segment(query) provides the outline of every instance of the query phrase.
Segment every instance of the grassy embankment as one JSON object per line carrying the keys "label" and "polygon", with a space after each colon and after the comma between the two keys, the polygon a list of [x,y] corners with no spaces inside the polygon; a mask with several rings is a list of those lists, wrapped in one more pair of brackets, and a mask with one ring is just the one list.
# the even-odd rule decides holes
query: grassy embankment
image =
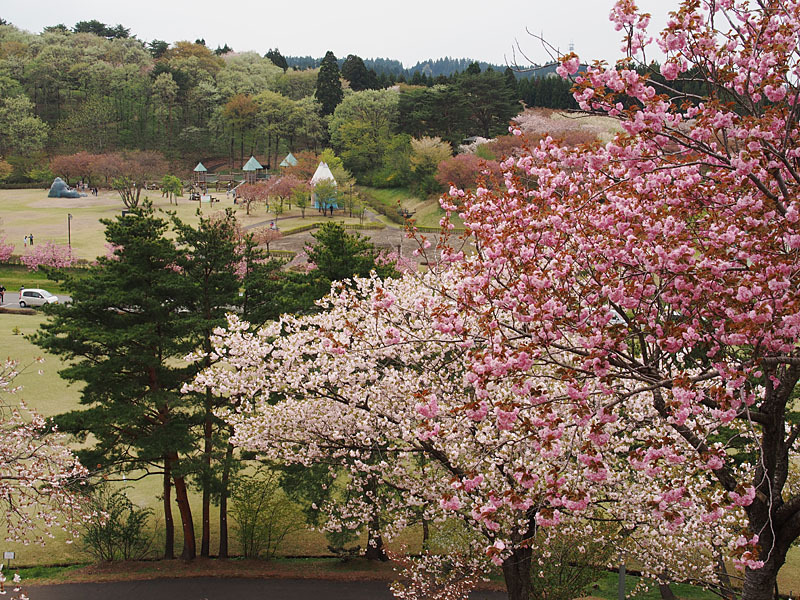
{"label": "grassy embankment", "polygon": [[[412,218],[417,226],[438,228],[440,219],[445,214],[439,205],[438,198],[434,197],[426,199],[421,199],[412,194],[407,188],[371,188],[359,187],[359,192],[367,201],[374,211],[379,213],[379,219],[388,224],[401,227],[405,222],[397,209],[404,209],[412,213]],[[464,225],[457,215],[453,215],[453,224],[459,228]]]}

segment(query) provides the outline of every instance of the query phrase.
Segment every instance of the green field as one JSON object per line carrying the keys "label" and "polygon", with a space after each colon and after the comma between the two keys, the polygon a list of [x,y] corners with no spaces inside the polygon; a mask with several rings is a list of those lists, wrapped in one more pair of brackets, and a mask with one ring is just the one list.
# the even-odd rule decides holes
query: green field
{"label": "green field", "polygon": [[[90,196],[74,199],[62,199],[48,198],[45,190],[28,189],[24,190],[0,190],[0,240],[5,235],[6,243],[15,244],[14,254],[21,255],[29,249],[23,246],[24,236],[32,234],[36,245],[50,241],[59,245],[66,245],[70,240],[73,252],[78,258],[90,261],[106,254],[104,227],[99,219],[110,219],[120,215],[124,207],[117,192],[102,190],[97,197]],[[185,198],[178,198],[178,205],[172,204],[157,191],[151,191],[149,197],[156,208],[176,213],[179,218],[188,223],[194,224],[198,222],[197,210],[201,209],[201,214],[212,214],[226,208],[234,210],[240,225],[245,228],[261,225],[267,226],[274,218],[274,213],[267,212],[265,205],[252,204],[249,216],[243,206],[233,204],[232,198],[226,198],[225,194],[211,194],[220,200],[212,205],[194,203]],[[306,217],[302,219],[300,210],[294,207],[280,216],[278,224],[282,230],[323,220],[315,209],[306,209]],[[336,220],[354,224],[359,223],[358,218],[347,218],[337,213]]]}

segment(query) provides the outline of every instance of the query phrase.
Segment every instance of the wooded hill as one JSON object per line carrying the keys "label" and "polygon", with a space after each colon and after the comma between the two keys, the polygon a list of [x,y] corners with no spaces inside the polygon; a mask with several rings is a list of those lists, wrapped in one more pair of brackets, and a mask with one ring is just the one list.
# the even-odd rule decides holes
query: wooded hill
{"label": "wooded hill", "polygon": [[[0,183],[13,184],[51,180],[50,158],[82,151],[94,154],[140,150],[161,152],[173,165],[172,171],[184,176],[199,160],[213,159],[237,170],[250,154],[258,155],[270,169],[287,153],[332,147],[359,181],[394,185],[408,165],[411,138],[439,138],[454,150],[465,138],[479,136],[487,138],[506,133],[509,120],[526,106],[573,107],[569,83],[557,78],[518,81],[512,70],[450,57],[428,62],[409,77],[391,72],[400,62],[385,59],[366,61],[352,54],[342,59],[329,54],[316,68],[295,69],[276,48],[262,56],[254,52],[236,53],[226,46],[212,50],[203,41],[143,41],[131,36],[128,28],[91,21],[77,23],[72,29],[59,24],[34,35],[0,20]],[[366,117],[365,110],[379,110]]]}

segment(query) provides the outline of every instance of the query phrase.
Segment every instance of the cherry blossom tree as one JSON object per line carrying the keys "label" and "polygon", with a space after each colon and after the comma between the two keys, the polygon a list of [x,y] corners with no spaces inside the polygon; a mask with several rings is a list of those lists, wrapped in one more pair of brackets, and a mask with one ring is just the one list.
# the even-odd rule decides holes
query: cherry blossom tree
{"label": "cherry blossom tree", "polygon": [[439,163],[435,178],[443,186],[454,185],[459,188],[464,189],[476,187],[478,178],[483,174],[494,173],[499,175],[499,164],[495,161],[487,161],[482,159],[474,154],[458,154]]}
{"label": "cherry blossom tree", "polygon": [[[11,397],[19,393],[22,388],[13,383],[20,371],[18,362],[8,359],[0,367],[0,502],[7,541],[45,544],[45,539],[53,536],[53,530],[62,529],[73,538],[78,536],[80,523],[91,518],[100,518],[87,512],[87,504],[78,489],[78,485],[88,475],[68,447],[66,437],[54,430],[45,418],[18,402],[11,402]],[[19,576],[14,575],[12,597],[24,598],[19,589]],[[0,583],[6,581],[6,576],[0,572]]]}
{"label": "cherry blossom tree", "polygon": [[254,242],[259,245],[264,245],[268,254],[269,252],[269,244],[272,242],[282,238],[283,234],[276,228],[265,227],[261,227],[252,232],[252,237]]}
{"label": "cherry blossom tree", "polygon": [[[524,378],[495,378],[483,388],[470,349],[492,347],[482,336],[480,323],[449,315],[457,303],[435,291],[442,283],[454,292],[463,280],[463,272],[408,274],[398,280],[356,279],[351,284],[335,284],[332,293],[321,302],[322,313],[299,318],[287,316],[255,332],[235,315],[214,339],[215,366],[201,374],[193,385],[230,397],[233,404],[224,416],[234,427],[233,443],[269,459],[306,465],[325,464],[346,468],[348,488],[333,505],[326,506],[329,529],[366,529],[390,538],[416,519],[420,511],[426,521],[461,520],[473,534],[468,545],[448,557],[425,555],[405,585],[396,587],[399,598],[424,598],[431,590],[430,572],[451,598],[463,598],[493,563],[502,566],[511,600],[528,599],[533,555],[530,540],[537,528],[559,526],[602,541],[619,543],[656,578],[669,571],[671,579],[714,581],[713,567],[694,560],[698,552],[736,551],[743,512],[736,506],[720,515],[712,513],[725,503],[725,491],[714,488],[711,476],[686,475],[681,453],[629,456],[629,448],[657,448],[668,437],[674,446],[690,450],[648,404],[604,406],[604,396],[580,390],[588,409],[579,422],[572,418],[576,408],[567,402],[552,404],[551,397],[567,397],[576,391],[569,384],[538,370],[531,359],[519,358]],[[593,517],[632,525],[627,537],[606,540],[591,527]],[[670,494],[653,486],[653,477],[669,482]],[[487,353],[486,370],[495,367]],[[673,548],[669,556],[660,551],[665,546]]]}
{"label": "cherry blossom tree", "polygon": [[98,155],[93,155],[85,151],[83,151],[69,155],[62,155],[54,157],[50,162],[50,168],[56,175],[63,176],[67,184],[70,185],[70,180],[74,177],[84,179],[90,179],[93,172],[95,162],[99,159]]}
{"label": "cherry blossom tree", "polygon": [[272,178],[267,183],[269,197],[275,197],[279,199],[281,208],[286,201],[290,202],[296,189],[301,189],[308,194],[308,185],[293,175],[288,175]]}
{"label": "cherry blossom tree", "polygon": [[[800,535],[800,492],[790,473],[797,463],[800,426],[796,411],[799,379],[800,274],[800,130],[798,126],[800,3],[793,1],[685,0],[669,17],[666,29],[655,40],[667,57],[657,74],[645,74],[649,19],[631,0],[618,0],[610,16],[617,29],[624,32],[626,58],[610,69],[600,62],[576,76],[581,61],[573,53],[562,58],[559,74],[574,77],[580,108],[618,118],[623,129],[611,143],[564,147],[547,137],[504,163],[503,189],[452,190],[443,208],[459,212],[479,251],[473,258],[451,253],[445,260],[461,264],[465,274],[452,295],[457,306],[438,315],[440,329],[466,317],[479,325],[487,344],[470,349],[474,394],[496,408],[495,380],[523,380],[532,364],[558,378],[564,389],[524,389],[502,406],[506,412],[521,411],[534,402],[550,406],[568,429],[601,418],[594,438],[587,438],[579,459],[613,473],[597,435],[617,438],[600,416],[618,410],[641,415],[630,423],[635,433],[659,424],[663,436],[626,450],[631,467],[652,474],[653,492],[680,503],[686,492],[659,471],[677,463],[688,477],[713,478],[717,500],[700,510],[700,518],[712,520],[743,507],[747,521],[735,559],[745,568],[742,599],[771,599],[788,548]],[[628,501],[640,503],[667,527],[685,528],[684,517],[633,493]],[[518,418],[513,428],[538,436],[539,422]],[[685,92],[697,80],[703,81],[702,95]]]}
{"label": "cherry blossom tree", "polygon": [[250,207],[253,202],[262,202],[266,205],[269,198],[269,190],[266,184],[262,183],[244,183],[237,187],[236,192],[237,202],[244,203],[246,210],[246,214],[250,215]]}
{"label": "cherry blossom tree", "polygon": [[38,270],[41,266],[57,268],[66,268],[74,265],[77,259],[72,252],[71,246],[58,245],[49,240],[46,243],[34,246],[27,252],[21,258],[22,263],[32,271]]}
{"label": "cherry blossom tree", "polygon": [[6,242],[6,237],[3,235],[0,239],[0,262],[7,262],[13,254],[14,249],[14,245]]}
{"label": "cherry blossom tree", "polygon": [[117,170],[112,180],[111,185],[119,194],[125,206],[130,209],[139,206],[142,190],[148,183],[159,179],[169,170],[165,158],[160,153],[153,151],[141,151],[137,150],[122,154],[119,158],[101,166],[102,169]]}

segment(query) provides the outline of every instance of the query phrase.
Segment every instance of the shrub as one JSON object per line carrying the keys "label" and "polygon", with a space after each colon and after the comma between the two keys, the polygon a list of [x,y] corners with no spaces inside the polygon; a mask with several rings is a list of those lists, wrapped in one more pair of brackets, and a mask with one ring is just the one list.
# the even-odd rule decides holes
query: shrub
{"label": "shrub", "polygon": [[232,488],[231,501],[231,515],[236,522],[235,530],[244,558],[273,558],[285,538],[290,533],[304,529],[305,523],[299,507],[289,500],[280,486],[278,475],[267,469],[259,469],[254,475],[241,477],[236,480]]}
{"label": "shrub", "polygon": [[88,522],[85,527],[83,535],[84,548],[97,560],[109,561],[120,560],[137,560],[145,557],[151,546],[151,539],[145,528],[152,511],[138,507],[131,502],[123,489],[113,491],[105,484],[96,487],[90,496],[90,508],[101,516]]}
{"label": "shrub", "polygon": [[612,533],[610,529],[597,536],[590,533],[578,533],[572,534],[553,528],[539,528],[533,542],[534,559],[531,574],[532,600],[569,600],[580,596],[587,587],[602,576],[604,565],[608,563],[616,549],[613,544],[598,542],[594,539],[608,539],[607,535]]}

